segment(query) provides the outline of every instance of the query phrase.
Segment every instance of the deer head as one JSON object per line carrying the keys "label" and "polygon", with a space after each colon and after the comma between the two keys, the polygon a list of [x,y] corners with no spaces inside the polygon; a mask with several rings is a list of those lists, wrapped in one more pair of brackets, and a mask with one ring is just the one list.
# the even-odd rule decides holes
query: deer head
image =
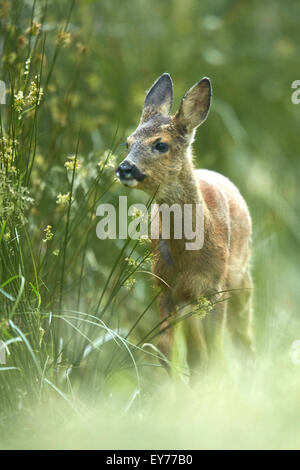
{"label": "deer head", "polygon": [[174,182],[182,170],[185,161],[190,158],[189,148],[193,140],[195,130],[206,118],[209,110],[211,97],[211,86],[209,78],[203,78],[190,89],[183,97],[178,111],[172,117],[171,112],[173,97],[173,86],[170,74],[164,73],[156,81],[147,93],[138,128],[127,138],[127,155],[116,171],[116,175],[124,185],[150,191]]}

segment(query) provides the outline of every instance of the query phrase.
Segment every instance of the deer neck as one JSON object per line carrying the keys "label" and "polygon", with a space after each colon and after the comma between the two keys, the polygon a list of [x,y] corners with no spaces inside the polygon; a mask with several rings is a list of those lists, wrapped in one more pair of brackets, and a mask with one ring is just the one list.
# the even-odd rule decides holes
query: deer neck
{"label": "deer neck", "polygon": [[163,187],[160,187],[157,193],[156,200],[159,204],[165,203],[169,205],[176,204],[182,205],[187,204],[201,204],[203,202],[195,170],[190,153],[190,149],[188,149],[186,158],[184,158],[181,170],[176,176],[166,182]]}
{"label": "deer neck", "polygon": [[[207,209],[202,197],[195,169],[191,158],[186,158],[183,164],[180,172],[174,180],[167,182],[157,195],[156,200],[159,205],[166,204],[170,206],[174,204],[178,204],[181,206],[183,216],[185,212],[184,204],[203,206],[199,209],[204,212],[204,224],[207,217]],[[171,228],[170,239],[165,240],[165,242],[162,246],[168,245],[168,259],[172,259],[172,264],[177,267],[181,264],[185,262],[183,255],[186,249],[186,240],[184,230],[182,233],[182,237],[178,239],[175,235]],[[199,208],[193,208],[192,217],[192,222],[193,230],[200,230],[200,227],[197,229],[196,218],[196,212]],[[162,249],[166,252],[166,247]],[[164,251],[162,253],[162,257],[164,257]]]}

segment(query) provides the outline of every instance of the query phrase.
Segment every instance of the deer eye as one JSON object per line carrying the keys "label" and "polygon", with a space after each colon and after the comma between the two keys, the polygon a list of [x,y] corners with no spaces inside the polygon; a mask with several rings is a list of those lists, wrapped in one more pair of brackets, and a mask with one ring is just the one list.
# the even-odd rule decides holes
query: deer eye
{"label": "deer eye", "polygon": [[160,153],[164,153],[168,151],[169,147],[167,143],[162,142],[158,142],[155,146],[155,149],[159,151]]}

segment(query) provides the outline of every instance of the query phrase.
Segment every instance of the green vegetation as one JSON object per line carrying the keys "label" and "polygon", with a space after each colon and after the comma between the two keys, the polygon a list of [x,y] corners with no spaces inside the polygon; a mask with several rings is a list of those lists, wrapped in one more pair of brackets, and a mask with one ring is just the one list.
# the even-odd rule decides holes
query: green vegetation
{"label": "green vegetation", "polygon": [[[264,2],[151,0],[83,0],[1,0],[0,5],[0,79],[6,83],[6,104],[1,104],[0,139],[0,338],[7,346],[6,364],[0,365],[0,448],[68,447],[117,448],[278,448],[299,447],[300,354],[293,342],[300,338],[299,303],[300,222],[299,211],[299,179],[300,175],[298,135],[300,106],[291,103],[291,83],[299,78],[298,18],[300,6],[295,0],[289,0],[288,6],[277,0]],[[196,165],[225,173],[240,189],[250,207],[254,225],[253,271],[255,280],[255,325],[258,353],[256,369],[248,378],[240,374],[237,358],[229,356],[227,371],[217,369],[209,374],[199,374],[199,384],[191,389],[184,379],[184,372],[171,384],[159,361],[155,346],[159,324],[155,291],[149,269],[152,253],[147,243],[121,240],[99,240],[96,236],[96,208],[100,202],[116,203],[120,195],[127,194],[131,202],[148,202],[144,193],[123,188],[114,180],[114,168],[126,153],[122,143],[137,124],[146,89],[165,70],[173,76],[176,109],[184,92],[203,76],[211,77],[214,96],[209,118],[198,132],[194,147]],[[184,366],[184,345],[178,328],[178,356],[177,372]]]}

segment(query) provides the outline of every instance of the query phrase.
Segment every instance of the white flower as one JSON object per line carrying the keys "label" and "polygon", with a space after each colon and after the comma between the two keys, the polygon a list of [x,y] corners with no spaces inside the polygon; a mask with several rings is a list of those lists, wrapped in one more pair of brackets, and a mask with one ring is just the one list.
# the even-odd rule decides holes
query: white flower
{"label": "white flower", "polygon": [[67,205],[69,203],[70,197],[70,192],[69,192],[65,194],[58,193],[56,203],[61,206]]}
{"label": "white flower", "polygon": [[68,157],[68,159],[65,163],[64,165],[68,172],[69,171],[73,171],[75,168],[75,171],[79,169],[80,169],[81,165],[78,160],[77,160],[75,155]]}
{"label": "white flower", "polygon": [[29,69],[31,62],[31,58],[28,58],[25,62],[25,66],[24,75],[28,75],[29,73]]}

